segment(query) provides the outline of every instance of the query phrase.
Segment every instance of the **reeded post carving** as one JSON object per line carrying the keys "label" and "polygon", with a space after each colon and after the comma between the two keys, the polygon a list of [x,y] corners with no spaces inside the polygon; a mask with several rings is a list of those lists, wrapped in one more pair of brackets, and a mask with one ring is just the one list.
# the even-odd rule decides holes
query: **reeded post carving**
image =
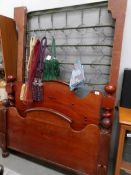
{"label": "reeded post carving", "polygon": [[3,104],[5,107],[14,106],[15,104],[15,93],[14,86],[15,78],[11,75],[7,77],[7,82],[6,89],[8,96],[8,100],[4,100],[3,103]]}
{"label": "reeded post carving", "polygon": [[99,164],[98,163],[97,170],[97,175],[107,175],[107,167],[103,165]]}
{"label": "reeded post carving", "polygon": [[6,157],[10,154],[9,153],[7,149],[7,116],[6,112],[7,114],[7,109],[6,108],[2,108],[0,112],[1,117],[0,115],[2,121],[1,126],[2,124],[1,131],[1,145],[2,153],[2,157]]}
{"label": "reeded post carving", "polygon": [[101,120],[100,124],[103,129],[109,131],[111,130],[112,124],[112,118],[114,107],[115,100],[114,95],[114,94],[116,90],[116,88],[112,85],[109,84],[104,87],[106,88],[104,88],[107,94],[108,95],[104,96],[102,104],[102,109],[103,109],[102,111]]}
{"label": "reeded post carving", "polygon": [[2,147],[1,145],[2,151],[2,155],[3,157],[7,157],[9,154],[8,150],[7,149],[7,129],[8,131],[7,124],[7,113],[8,107],[16,105],[15,104],[15,95],[14,86],[15,78],[11,75],[7,77],[7,79],[6,90],[8,95],[8,99],[3,100],[3,103],[2,101],[4,108],[3,107],[2,112],[1,116],[3,121],[2,124],[3,125],[2,129],[1,133],[2,131]]}

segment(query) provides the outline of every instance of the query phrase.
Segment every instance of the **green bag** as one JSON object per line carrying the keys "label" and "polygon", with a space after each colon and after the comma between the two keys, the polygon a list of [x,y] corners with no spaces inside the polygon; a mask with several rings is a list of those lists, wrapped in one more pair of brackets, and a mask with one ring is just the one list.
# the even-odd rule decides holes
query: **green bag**
{"label": "green bag", "polygon": [[52,37],[51,53],[51,59],[47,60],[49,59],[45,59],[44,70],[44,80],[57,80],[59,78],[60,72],[60,68],[58,60],[56,58],[56,48],[55,39],[56,38]]}

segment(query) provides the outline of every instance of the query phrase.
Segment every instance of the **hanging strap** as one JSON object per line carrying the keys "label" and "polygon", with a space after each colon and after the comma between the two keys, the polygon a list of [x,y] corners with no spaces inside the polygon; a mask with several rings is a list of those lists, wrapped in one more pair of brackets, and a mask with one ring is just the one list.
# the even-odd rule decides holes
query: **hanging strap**
{"label": "hanging strap", "polygon": [[45,51],[47,47],[47,38],[45,37],[43,37],[40,44],[40,45],[39,60],[36,73],[36,78],[38,78],[42,79],[43,72],[44,70],[43,71],[44,65],[45,55]]}
{"label": "hanging strap", "polygon": [[40,42],[38,39],[32,51],[31,59],[30,64],[30,66],[28,74],[28,79],[26,83],[26,90],[24,100],[27,102],[32,102],[32,90],[31,92],[32,87],[32,83],[34,79],[36,71],[36,69],[38,64],[39,56],[40,46]]}
{"label": "hanging strap", "polygon": [[54,58],[56,58],[56,46],[55,39],[56,38],[52,37],[52,41],[51,50],[51,59]]}
{"label": "hanging strap", "polygon": [[35,78],[34,76],[34,80],[32,84],[32,97],[33,101],[42,101],[43,99],[43,87],[42,78],[44,70],[43,68],[44,68],[45,51],[47,46],[47,38],[45,37],[43,37],[40,44],[39,60],[37,68]]}
{"label": "hanging strap", "polygon": [[38,39],[35,45],[33,50],[32,57],[30,65],[30,69],[28,75],[28,82],[31,83],[32,83],[33,79],[34,79],[37,67],[39,60],[40,46],[41,48],[40,43],[40,42]]}

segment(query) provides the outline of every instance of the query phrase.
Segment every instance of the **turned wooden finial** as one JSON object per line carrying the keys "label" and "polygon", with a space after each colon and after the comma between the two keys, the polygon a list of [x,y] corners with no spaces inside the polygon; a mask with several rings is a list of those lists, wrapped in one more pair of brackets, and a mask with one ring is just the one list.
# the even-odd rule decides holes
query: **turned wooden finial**
{"label": "turned wooden finial", "polygon": [[103,98],[102,104],[102,108],[101,119],[100,123],[103,129],[109,130],[110,131],[112,124],[112,120],[114,105],[115,104],[114,95],[116,90],[115,86],[111,85],[112,84],[107,84],[104,88],[106,92],[107,96],[106,94]]}
{"label": "turned wooden finial", "polygon": [[14,106],[15,102],[15,98],[14,83],[15,79],[16,81],[15,77],[14,77],[11,75],[10,74],[7,78],[6,90],[8,95],[8,99],[3,101],[3,104],[5,107]]}
{"label": "turned wooden finial", "polygon": [[7,80],[7,82],[13,82],[17,79],[11,75],[8,75]]}
{"label": "turned wooden finial", "polygon": [[111,119],[109,118],[103,118],[101,122],[101,123],[103,127],[104,128],[108,129],[111,128],[112,124]]}
{"label": "turned wooden finial", "polygon": [[2,101],[2,105],[6,107],[9,107],[10,105],[10,103],[8,99],[5,99]]}
{"label": "turned wooden finial", "polygon": [[102,118],[111,118],[112,115],[110,111],[106,109],[107,110],[103,113],[102,114]]}
{"label": "turned wooden finial", "polygon": [[105,88],[106,93],[111,95],[115,93],[116,89],[116,87],[110,84],[106,84],[108,85],[105,85],[104,90]]}

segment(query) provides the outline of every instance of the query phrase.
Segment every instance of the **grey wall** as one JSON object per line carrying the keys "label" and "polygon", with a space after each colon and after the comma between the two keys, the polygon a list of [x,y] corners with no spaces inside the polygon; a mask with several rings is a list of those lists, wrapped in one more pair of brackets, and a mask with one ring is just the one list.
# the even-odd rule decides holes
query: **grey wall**
{"label": "grey wall", "polygon": [[90,4],[66,8],[57,9],[44,11],[40,11],[28,14],[27,40],[26,59],[27,63],[29,52],[29,41],[31,36],[35,34],[38,38],[42,38],[45,34],[48,40],[48,45],[47,54],[50,54],[50,50],[51,40],[52,36],[54,36],[56,40],[57,50],[57,58],[61,64],[60,63],[61,74],[60,79],[69,82],[74,62],[79,58],[84,67],[85,75],[86,81],[85,79],[85,83],[84,92],[82,88],[82,93],[86,94],[89,91],[94,89],[103,91],[104,85],[108,83],[109,79],[109,75],[111,62],[112,50],[114,30],[114,22],[107,10],[107,3],[98,3],[91,5]]}

